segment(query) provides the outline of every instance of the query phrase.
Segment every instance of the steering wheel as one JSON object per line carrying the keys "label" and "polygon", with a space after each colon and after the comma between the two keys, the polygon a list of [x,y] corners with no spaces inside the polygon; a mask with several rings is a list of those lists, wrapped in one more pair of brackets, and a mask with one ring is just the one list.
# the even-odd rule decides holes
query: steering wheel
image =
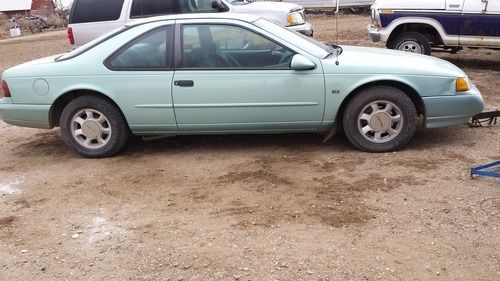
{"label": "steering wheel", "polygon": [[241,48],[241,49],[245,50],[246,49],[250,46],[250,44],[249,40],[245,39],[243,40],[243,44]]}
{"label": "steering wheel", "polygon": [[278,53],[282,53],[284,49],[285,48],[283,48],[279,45],[275,43],[270,47],[270,51],[272,55],[273,53],[273,55]]}
{"label": "steering wheel", "polygon": [[291,52],[288,52],[288,53],[281,57],[280,62],[279,60],[279,64],[288,63],[290,63],[292,58],[295,54]]}

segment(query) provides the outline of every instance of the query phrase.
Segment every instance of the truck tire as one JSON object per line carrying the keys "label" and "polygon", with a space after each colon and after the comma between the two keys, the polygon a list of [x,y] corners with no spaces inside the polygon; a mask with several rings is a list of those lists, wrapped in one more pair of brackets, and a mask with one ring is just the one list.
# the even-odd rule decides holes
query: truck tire
{"label": "truck tire", "polygon": [[392,49],[423,54],[427,55],[431,55],[431,48],[430,44],[428,40],[425,36],[420,33],[416,32],[404,32],[389,42],[388,47]]}

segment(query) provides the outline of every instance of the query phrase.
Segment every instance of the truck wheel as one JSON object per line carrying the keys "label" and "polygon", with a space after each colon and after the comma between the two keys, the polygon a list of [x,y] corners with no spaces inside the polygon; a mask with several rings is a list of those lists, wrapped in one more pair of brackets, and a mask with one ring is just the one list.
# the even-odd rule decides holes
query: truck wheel
{"label": "truck wheel", "polygon": [[427,55],[431,55],[431,49],[430,44],[426,37],[420,33],[416,32],[406,32],[401,34],[393,40],[388,45],[389,48],[403,51],[423,54]]}
{"label": "truck wheel", "polygon": [[130,132],[126,121],[119,109],[114,104],[103,98],[95,96],[81,96],[70,102],[63,110],[60,121],[61,134],[67,146],[74,150],[83,156],[90,158],[110,157],[119,152],[127,142]]}
{"label": "truck wheel", "polygon": [[398,89],[390,86],[375,86],[366,89],[360,92],[353,98],[349,102],[344,110],[343,121],[343,127],[347,138],[355,147],[363,151],[370,152],[384,152],[398,150],[410,141],[416,131],[417,113],[414,105],[412,101],[405,93]]}

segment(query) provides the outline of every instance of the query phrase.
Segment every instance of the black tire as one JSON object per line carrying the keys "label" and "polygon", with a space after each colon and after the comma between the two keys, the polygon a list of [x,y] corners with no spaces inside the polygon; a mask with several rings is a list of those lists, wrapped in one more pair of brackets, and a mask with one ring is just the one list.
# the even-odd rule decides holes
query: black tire
{"label": "black tire", "polygon": [[369,11],[368,10],[366,7],[350,7],[352,8],[348,8],[349,12],[356,15],[365,14]]}
{"label": "black tire", "polygon": [[[417,117],[416,109],[411,99],[402,91],[396,88],[389,86],[375,86],[363,90],[351,99],[344,110],[343,119],[343,127],[347,138],[357,149],[368,152],[383,152],[394,151],[400,149],[410,141],[416,131]],[[361,131],[366,128],[370,129],[378,126],[378,132],[374,129],[365,133]],[[369,106],[374,104],[379,108],[378,112]],[[367,121],[361,116],[371,116],[371,121]],[[390,104],[393,109],[388,112],[384,111],[390,108]],[[384,142],[380,142],[380,137],[384,138]],[[399,123],[393,120],[400,119]],[[385,119],[385,126],[382,120]],[[361,114],[369,112],[367,115]],[[378,136],[379,141],[375,140]]]}
{"label": "black tire", "polygon": [[[111,102],[104,98],[96,96],[82,96],[70,101],[63,110],[60,120],[60,127],[62,136],[67,146],[85,157],[92,158],[110,157],[118,153],[125,145],[130,135],[130,131],[127,123],[121,111]],[[104,123],[105,128],[99,131],[100,136],[107,136],[104,144],[96,144],[103,147],[89,148],[80,143],[86,136],[82,133],[80,137],[74,135],[72,130],[77,129],[78,124],[72,120],[76,115],[80,113],[86,116],[82,111],[87,110],[95,111],[97,117],[101,112],[106,120]],[[109,129],[110,133],[107,135],[100,132],[105,129]],[[83,131],[83,125],[80,129]]]}
{"label": "black tire", "polygon": [[389,41],[388,47],[392,49],[410,52],[414,52],[427,55],[431,55],[431,48],[430,43],[426,37],[420,33],[416,32],[404,32],[398,36],[390,42]]}

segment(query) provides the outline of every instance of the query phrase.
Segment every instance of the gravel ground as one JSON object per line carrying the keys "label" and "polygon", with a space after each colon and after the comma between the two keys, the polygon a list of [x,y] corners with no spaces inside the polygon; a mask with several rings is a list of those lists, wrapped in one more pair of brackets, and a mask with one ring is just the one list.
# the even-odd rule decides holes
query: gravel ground
{"label": "gravel ground", "polygon": [[[500,181],[490,178],[469,179],[469,167],[500,159],[500,127],[470,129],[467,125],[437,130],[418,130],[414,139],[405,150],[395,153],[369,154],[354,150],[343,136],[337,136],[330,143],[322,144],[320,136],[309,134],[246,136],[204,136],[178,137],[146,142],[131,141],[123,153],[115,158],[96,160],[84,159],[65,148],[58,130],[39,130],[13,127],[0,122],[0,280],[324,280],[500,280]],[[439,57],[448,59],[465,70],[483,93],[488,107],[500,107],[500,52],[488,50],[465,50],[457,54],[435,53]],[[0,42],[0,71],[19,63],[69,49],[63,32],[53,36],[28,37],[23,40]],[[339,16],[340,44],[384,47],[369,42],[365,29],[369,19],[365,16]],[[316,38],[326,41],[336,41],[334,17],[311,16]]]}

